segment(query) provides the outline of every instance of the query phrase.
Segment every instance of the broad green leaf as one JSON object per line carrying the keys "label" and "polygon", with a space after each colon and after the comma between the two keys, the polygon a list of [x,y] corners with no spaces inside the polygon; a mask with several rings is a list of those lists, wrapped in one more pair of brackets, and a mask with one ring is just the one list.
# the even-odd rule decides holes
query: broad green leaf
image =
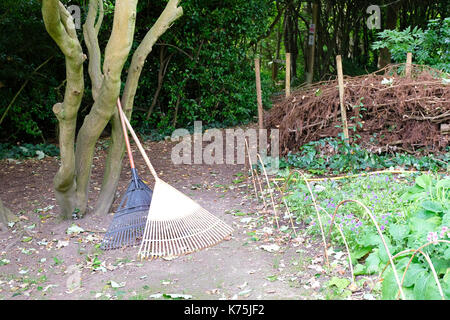
{"label": "broad green leaf", "polygon": [[413,290],[415,299],[420,300],[425,300],[425,290],[427,283],[429,274],[427,273],[421,273],[417,278],[415,282],[414,288]]}
{"label": "broad green leaf", "polygon": [[437,227],[441,225],[441,218],[436,216],[425,220],[414,217],[410,219],[410,226],[411,230],[419,235],[422,235],[435,230]]}
{"label": "broad green leaf", "polygon": [[418,177],[417,176],[415,183],[416,181],[416,184],[425,189],[429,188],[432,184],[432,181],[433,179],[431,175],[422,175]]}
{"label": "broad green leaf", "polygon": [[443,258],[450,261],[450,247],[449,247],[444,251]]}
{"label": "broad green leaf", "polygon": [[357,263],[359,264],[356,264],[353,271],[354,271],[354,275],[356,276],[357,275],[361,275],[366,274],[366,267],[364,265]]}
{"label": "broad green leaf", "polygon": [[432,274],[430,273],[424,273],[418,278],[414,287],[414,293],[415,299],[420,300],[442,300],[436,283]]}
{"label": "broad green leaf", "polygon": [[339,289],[342,290],[346,288],[351,282],[349,279],[336,277],[331,277],[333,278],[329,281],[328,281],[327,285],[330,287],[334,285],[335,286]]}
{"label": "broad green leaf", "polygon": [[378,250],[376,250],[369,255],[366,260],[366,269],[368,274],[376,273],[379,269],[380,259],[378,254]]}
{"label": "broad green leaf", "polygon": [[402,288],[405,296],[406,301],[407,300],[414,300],[414,291],[412,287],[411,288],[407,288],[404,287]]}
{"label": "broad green leaf", "polygon": [[446,259],[442,256],[433,256],[435,257],[431,257],[431,260],[436,272],[439,276],[445,274],[446,270],[450,267],[450,260],[448,259]]}
{"label": "broad green leaf", "polygon": [[376,233],[367,233],[369,234],[365,234],[359,239],[358,243],[364,247],[372,247],[376,246],[380,243],[380,239],[378,234]]}
{"label": "broad green leaf", "polygon": [[389,227],[389,232],[394,240],[398,242],[399,242],[405,239],[409,233],[409,229],[407,226],[398,224],[391,224]]}
{"label": "broad green leaf", "polygon": [[441,300],[442,298],[439,291],[438,287],[434,278],[432,274],[429,274],[425,290],[425,299],[428,300]]}
{"label": "broad green leaf", "polygon": [[[410,287],[414,285],[419,277],[423,276],[426,272],[426,270],[421,264],[417,263],[411,263],[406,273],[403,284],[406,287]],[[399,274],[399,278],[403,276]]]}
{"label": "broad green leaf", "polygon": [[429,200],[422,202],[421,207],[426,210],[429,211],[436,213],[438,213],[443,212],[443,208],[441,204],[435,201],[432,201]]}
{"label": "broad green leaf", "polygon": [[351,253],[352,263],[356,263],[356,262],[367,254],[372,250],[372,247],[359,247],[359,246],[353,251],[351,251]]}
{"label": "broad green leaf", "polygon": [[445,275],[444,274],[443,281],[443,289],[445,296],[447,300],[450,299],[450,268],[448,268]]}
{"label": "broad green leaf", "polygon": [[385,270],[384,278],[382,284],[382,299],[385,300],[392,300],[396,299],[399,288],[395,279],[395,276],[393,271],[391,267],[389,267],[386,272]]}
{"label": "broad green leaf", "polygon": [[[384,245],[380,244],[378,254],[382,263],[385,264],[389,262],[389,257],[388,253],[387,253]],[[393,250],[392,246],[389,242],[387,238],[385,238],[386,242],[388,248],[392,255]]]}

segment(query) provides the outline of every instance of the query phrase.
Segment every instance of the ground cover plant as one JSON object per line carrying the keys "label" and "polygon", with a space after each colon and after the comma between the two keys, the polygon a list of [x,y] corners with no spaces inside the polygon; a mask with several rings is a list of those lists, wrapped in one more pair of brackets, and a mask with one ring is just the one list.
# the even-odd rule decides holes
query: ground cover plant
{"label": "ground cover plant", "polygon": [[40,160],[46,156],[59,156],[59,148],[52,144],[47,144],[43,143],[39,144],[33,144],[27,143],[20,145],[15,145],[8,143],[0,143],[0,159],[17,159],[32,158],[36,157]]}
{"label": "ground cover plant", "polygon": [[[298,220],[306,223],[308,230],[313,234],[320,234],[320,230],[331,231],[331,240],[335,245],[343,246],[342,239],[338,232],[342,232],[350,253],[354,276],[372,274],[380,275],[382,283],[378,293],[382,299],[396,299],[400,295],[398,281],[402,289],[402,299],[448,299],[450,295],[450,235],[449,231],[450,221],[450,179],[449,175],[412,173],[397,174],[387,173],[361,174],[355,177],[340,179],[320,179],[306,183],[299,174],[291,174],[286,178],[289,185],[287,203]],[[377,221],[377,226],[372,222],[365,209],[369,209]],[[389,264],[391,258],[394,262],[397,276]],[[320,209],[321,222],[317,218],[315,207]],[[346,202],[350,198],[360,203]]]}
{"label": "ground cover plant", "polygon": [[[356,143],[351,144],[340,138],[329,138],[331,137],[309,142],[299,148],[299,152],[289,152],[286,157],[280,160],[280,167],[293,167],[305,170],[312,174],[318,175],[329,174],[337,174],[351,172],[357,172],[367,170],[376,170],[397,167],[414,170],[429,170],[433,171],[446,170],[450,159],[450,147],[447,147],[445,152],[437,154],[425,154],[421,156],[412,155],[405,152],[385,153],[371,151]],[[376,140],[376,135],[372,138]]]}

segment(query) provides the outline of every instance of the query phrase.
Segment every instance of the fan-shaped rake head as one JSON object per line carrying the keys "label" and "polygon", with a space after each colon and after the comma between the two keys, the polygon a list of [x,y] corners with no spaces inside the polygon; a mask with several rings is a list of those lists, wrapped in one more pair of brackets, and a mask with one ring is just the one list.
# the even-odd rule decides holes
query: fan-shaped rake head
{"label": "fan-shaped rake head", "polygon": [[138,243],[142,237],[147,219],[148,212],[152,197],[152,191],[137,175],[134,170],[133,177],[122,200],[104,237],[101,247],[102,250],[114,249],[127,246],[132,246]]}
{"label": "fan-shaped rake head", "polygon": [[197,251],[216,244],[232,233],[233,229],[221,220],[216,217],[185,195],[158,178],[155,184],[152,202],[149,211],[143,237],[139,251],[138,256],[142,259],[162,257],[177,256]]}

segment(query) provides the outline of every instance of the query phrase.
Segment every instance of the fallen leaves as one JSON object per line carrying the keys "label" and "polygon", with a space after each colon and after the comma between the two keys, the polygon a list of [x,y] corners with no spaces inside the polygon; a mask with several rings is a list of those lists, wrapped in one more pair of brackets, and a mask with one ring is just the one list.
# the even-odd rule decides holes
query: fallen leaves
{"label": "fallen leaves", "polygon": [[76,235],[85,231],[84,229],[75,224],[73,224],[66,230],[66,234],[71,235]]}
{"label": "fallen leaves", "polygon": [[112,287],[110,288],[120,288],[125,287],[126,283],[127,282],[123,282],[117,283],[116,281],[112,280],[111,280],[106,283]]}

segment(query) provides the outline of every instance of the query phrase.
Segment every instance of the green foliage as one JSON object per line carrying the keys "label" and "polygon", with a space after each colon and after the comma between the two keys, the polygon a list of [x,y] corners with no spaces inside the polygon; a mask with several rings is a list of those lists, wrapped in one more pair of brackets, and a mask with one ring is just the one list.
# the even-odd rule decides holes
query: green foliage
{"label": "green foliage", "polygon": [[336,174],[348,172],[358,172],[362,170],[381,169],[399,166],[419,170],[428,170],[435,171],[447,169],[446,165],[450,159],[450,152],[438,155],[429,155],[418,158],[405,153],[397,153],[393,155],[372,153],[355,143],[349,144],[345,139],[325,138],[320,140],[310,142],[302,146],[299,153],[289,153],[286,158],[280,160],[280,168],[289,167],[295,167],[307,170],[313,174],[320,174],[331,173]]}
{"label": "green foliage", "polygon": [[[410,183],[412,176],[395,176],[378,174],[371,176],[318,183],[312,187],[318,205],[326,210],[331,215],[340,201],[347,199],[359,200],[369,208],[378,223],[390,252],[393,256],[407,249],[416,249],[430,242],[434,242],[421,250],[430,257],[437,274],[441,286],[446,298],[450,298],[449,276],[450,272],[450,183],[450,177],[446,176],[419,175]],[[388,255],[373,223],[362,208],[353,203],[348,203],[340,207],[335,218],[335,224],[341,228],[349,245],[356,274],[379,274],[389,262]],[[405,276],[403,287],[408,299],[441,299],[430,266],[422,254],[418,252],[411,261]],[[308,231],[318,235],[319,229],[309,193],[301,178],[291,188],[290,194],[286,199],[289,205],[297,215],[297,219],[303,221],[309,225]],[[392,269],[388,268],[383,275],[384,279],[381,290],[381,298],[386,299],[396,299],[398,288]],[[406,254],[395,259],[395,266],[401,280],[411,256]],[[332,236],[333,241],[339,242],[342,238],[334,226]],[[325,230],[329,228],[331,221],[327,216],[321,214]]]}
{"label": "green foliage", "polygon": [[450,48],[449,44],[450,34],[450,18],[446,18],[442,20],[430,20],[425,31],[416,27],[413,28],[409,27],[402,31],[392,30],[387,29],[378,33],[379,40],[373,43],[372,49],[388,48],[392,56],[392,59],[397,63],[402,63],[406,61],[406,53],[412,52],[415,63],[427,65],[446,72],[450,72]]}
{"label": "green foliage", "polygon": [[[134,124],[141,132],[159,139],[170,133],[176,127],[190,127],[195,120],[202,120],[205,126],[229,126],[252,121],[256,114],[256,96],[251,43],[266,31],[272,6],[264,0],[235,0],[229,1],[185,0],[181,4],[185,13],[155,45],[144,66],[135,101]],[[23,141],[35,143],[56,137],[56,119],[52,112],[52,106],[63,99],[65,72],[64,58],[45,29],[40,8],[41,4],[39,0],[25,1],[5,0],[0,2],[0,26],[2,33],[0,40],[0,97],[3,102],[0,107],[0,116],[22,85],[39,65],[53,55],[51,62],[34,74],[11,108],[2,126],[0,141]],[[133,51],[162,12],[167,2],[160,0],[149,2],[139,2],[136,23],[136,33]],[[157,87],[161,48],[165,50],[165,58],[171,56],[156,105],[149,121],[145,120],[147,111],[152,102]],[[100,47],[105,48],[111,32],[114,2],[107,0],[105,4],[105,17],[99,36]],[[81,124],[92,103],[90,83],[86,80],[85,95],[80,110],[78,123]],[[262,79],[264,107],[270,107],[271,83],[269,75],[263,74]],[[87,11],[87,2],[76,0],[69,3],[81,6],[83,20]],[[174,121],[177,102],[179,109],[175,126]],[[82,42],[82,30],[77,30],[78,36]],[[90,78],[85,66],[85,80]],[[125,71],[129,66],[131,59],[127,60]]]}
{"label": "green foliage", "polygon": [[32,158],[36,157],[40,160],[46,156],[59,156],[59,148],[52,144],[39,144],[35,145],[26,143],[22,145],[14,145],[7,143],[0,143],[0,159],[17,159]]}
{"label": "green foliage", "polygon": [[[56,120],[52,112],[52,106],[61,98],[64,89],[55,89],[62,81],[65,75],[64,60],[45,30],[40,9],[40,1],[36,0],[27,1],[1,0],[0,5],[0,28],[2,32],[0,39],[0,96],[0,118],[5,111],[7,106],[24,83],[29,79],[29,83],[20,94],[4,119],[0,133],[0,141],[9,141],[26,140],[32,142],[42,141],[54,135]],[[32,73],[36,68],[52,56],[51,61],[35,74]]]}
{"label": "green foliage", "polygon": [[[202,121],[204,127],[217,127],[232,126],[252,121],[256,115],[256,100],[255,77],[252,58],[248,45],[266,30],[268,22],[269,5],[266,1],[258,0],[243,1],[235,0],[224,3],[219,1],[201,1],[187,0],[182,3],[184,14],[162,38],[160,43],[166,43],[171,46],[155,45],[154,50],[155,54],[149,57],[149,68],[155,72],[143,73],[136,99],[136,124],[140,126],[140,131],[155,138],[169,134],[176,127],[190,128],[195,121]],[[153,99],[153,94],[156,89],[156,73],[160,67],[159,53],[164,50],[166,58],[171,55],[160,94],[155,108],[148,122],[143,119]],[[271,106],[270,96],[272,92],[270,75],[262,73],[263,103],[266,108]],[[137,15],[138,31],[145,30],[156,17]],[[175,126],[173,122],[177,103],[179,109]],[[143,6],[141,13],[149,13]],[[155,7],[163,7],[161,3]]]}
{"label": "green foliage", "polygon": [[[430,175],[422,175],[417,178],[414,185],[406,190],[402,196],[409,204],[409,223],[404,225],[400,234],[393,232],[396,236],[394,240],[398,248],[418,248],[429,242],[434,242],[421,250],[430,257],[447,300],[450,298],[450,289],[448,279],[448,274],[450,270],[450,257],[449,253],[450,247],[448,243],[438,242],[440,240],[449,240],[450,236],[449,222],[450,212],[450,178],[438,179]],[[407,271],[405,275],[404,287],[410,290],[411,296],[415,299],[441,299],[436,282],[429,266],[421,254],[417,253]],[[383,282],[383,298],[394,298],[390,291],[386,289],[395,285],[394,279],[386,278]],[[396,268],[403,273],[406,268],[404,261],[400,260],[396,262]],[[392,254],[398,253],[394,251]]]}

